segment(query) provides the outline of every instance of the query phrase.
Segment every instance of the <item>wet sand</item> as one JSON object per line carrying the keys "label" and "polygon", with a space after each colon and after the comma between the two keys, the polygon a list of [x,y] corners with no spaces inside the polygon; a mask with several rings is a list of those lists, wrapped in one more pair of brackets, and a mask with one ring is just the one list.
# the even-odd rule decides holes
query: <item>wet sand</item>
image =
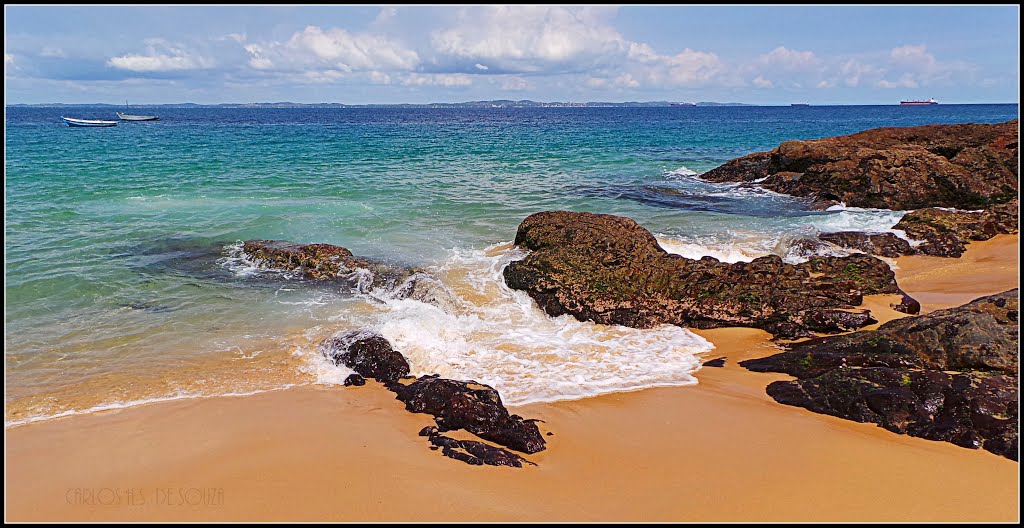
{"label": "wet sand", "polygon": [[[766,332],[732,327],[698,332],[717,346],[706,358],[727,357],[725,368],[701,368],[697,386],[657,388],[572,401],[516,407],[513,412],[541,420],[549,449],[527,457],[538,465],[521,469],[469,466],[431,451],[417,430],[432,423],[430,416],[407,413],[393,395],[372,382],[361,388],[305,387],[250,396],[174,401],[6,428],[6,518],[10,521],[50,520],[105,521],[158,520],[275,521],[1018,521],[1019,464],[987,452],[894,434],[871,424],[861,424],[778,404],[765,395],[765,385],[786,375],[753,373],[739,367],[737,361],[774,353]],[[898,281],[929,312],[1018,286],[1017,237],[1005,235],[971,244],[963,258],[906,257],[899,259]],[[898,296],[869,297],[868,305],[881,321],[904,315],[887,308]]]}

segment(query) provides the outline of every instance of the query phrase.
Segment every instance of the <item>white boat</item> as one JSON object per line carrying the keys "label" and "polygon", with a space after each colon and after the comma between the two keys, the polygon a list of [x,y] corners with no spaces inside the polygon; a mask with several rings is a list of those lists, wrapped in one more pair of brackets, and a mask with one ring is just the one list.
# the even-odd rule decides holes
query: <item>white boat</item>
{"label": "white boat", "polygon": [[62,116],[61,118],[71,127],[106,127],[117,126],[118,122],[117,121],[95,120],[71,118]]}
{"label": "white boat", "polygon": [[117,116],[122,120],[129,121],[152,121],[159,120],[159,116],[155,116],[137,115],[116,112]]}

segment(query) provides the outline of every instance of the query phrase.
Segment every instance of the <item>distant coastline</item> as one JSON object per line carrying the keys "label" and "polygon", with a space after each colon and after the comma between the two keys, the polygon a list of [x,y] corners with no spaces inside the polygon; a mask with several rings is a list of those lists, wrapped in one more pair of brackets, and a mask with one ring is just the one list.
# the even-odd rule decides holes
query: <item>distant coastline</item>
{"label": "distant coastline", "polygon": [[[382,103],[372,104],[318,103],[274,102],[205,104],[191,103],[143,104],[133,104],[132,107],[145,108],[351,108],[527,108],[550,107],[669,107],[672,103],[668,101],[639,102],[635,101],[621,102],[538,102],[530,100],[490,100],[450,103]],[[123,105],[100,103],[46,103],[28,104],[20,103],[5,105],[9,107],[57,107],[78,106],[119,107]],[[697,102],[696,106],[714,107],[725,106],[763,106],[752,104],[733,102]]]}
{"label": "distant coastline", "polygon": [[[449,103],[397,103],[351,104],[329,102],[315,103],[273,102],[202,104],[194,103],[133,104],[134,108],[511,108],[580,107],[677,107],[681,104],[668,101],[659,101],[639,102],[635,101],[619,102],[602,102],[598,101],[582,102],[540,102],[529,100],[490,100]],[[803,104],[755,104],[735,102],[719,102],[704,101],[691,104],[697,107],[778,107],[801,106],[889,106],[884,104],[877,105],[867,104],[829,104],[825,103]],[[124,106],[119,104],[97,103],[18,103],[4,105],[8,107],[51,108],[58,107],[105,107],[118,108]],[[951,103],[958,104],[992,105],[1019,104],[1015,102],[1007,103]],[[688,103],[684,106],[692,106]]]}

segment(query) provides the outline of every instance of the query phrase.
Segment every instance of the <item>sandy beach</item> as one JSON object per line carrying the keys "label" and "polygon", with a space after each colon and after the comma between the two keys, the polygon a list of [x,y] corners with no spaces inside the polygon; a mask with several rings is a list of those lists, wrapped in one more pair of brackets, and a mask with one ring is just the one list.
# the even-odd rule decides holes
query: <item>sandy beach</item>
{"label": "sandy beach", "polygon": [[[6,521],[834,521],[1019,521],[1019,464],[986,451],[894,434],[872,424],[856,423],[776,403],[765,394],[764,386],[787,375],[753,373],[736,365],[739,360],[773,354],[767,332],[743,327],[698,331],[717,346],[707,357],[727,357],[725,368],[701,368],[696,386],[656,388],[571,401],[515,407],[512,412],[542,420],[549,449],[528,458],[538,465],[521,469],[469,466],[442,456],[415,433],[433,421],[429,415],[407,413],[394,395],[373,382],[357,388],[311,386],[247,396],[175,401],[57,419],[5,429]],[[1018,286],[1018,235],[1000,235],[988,241],[971,243],[962,259],[916,256],[898,258],[897,281],[903,289],[922,303],[924,313]],[[897,296],[875,296],[866,302],[880,321],[903,316],[887,307]]]}

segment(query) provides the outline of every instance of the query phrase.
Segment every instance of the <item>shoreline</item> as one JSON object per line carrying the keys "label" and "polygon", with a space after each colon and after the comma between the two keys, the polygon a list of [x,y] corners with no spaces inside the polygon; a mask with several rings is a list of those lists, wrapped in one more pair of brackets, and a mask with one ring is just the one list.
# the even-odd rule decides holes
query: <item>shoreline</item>
{"label": "shoreline", "polygon": [[[573,400],[517,406],[511,411],[544,421],[548,450],[526,457],[539,466],[520,469],[469,466],[434,453],[416,432],[433,421],[428,415],[407,413],[391,393],[372,382],[361,388],[303,386],[241,397],[176,400],[6,427],[7,520],[146,521],[196,520],[496,521],[1017,521],[1019,464],[987,452],[892,433],[872,424],[862,424],[776,403],[764,391],[766,384],[789,376],[748,372],[737,361],[772,354],[768,333],[747,327],[693,331],[717,346],[705,359],[727,356],[724,368],[704,367],[697,371],[698,385],[650,388]],[[922,304],[922,313],[966,303],[974,298],[1018,287],[1018,235],[1000,235],[988,241],[970,243],[960,259],[908,255],[897,259],[897,282]],[[899,296],[872,296],[865,301],[880,323],[905,315],[887,308]]]}

